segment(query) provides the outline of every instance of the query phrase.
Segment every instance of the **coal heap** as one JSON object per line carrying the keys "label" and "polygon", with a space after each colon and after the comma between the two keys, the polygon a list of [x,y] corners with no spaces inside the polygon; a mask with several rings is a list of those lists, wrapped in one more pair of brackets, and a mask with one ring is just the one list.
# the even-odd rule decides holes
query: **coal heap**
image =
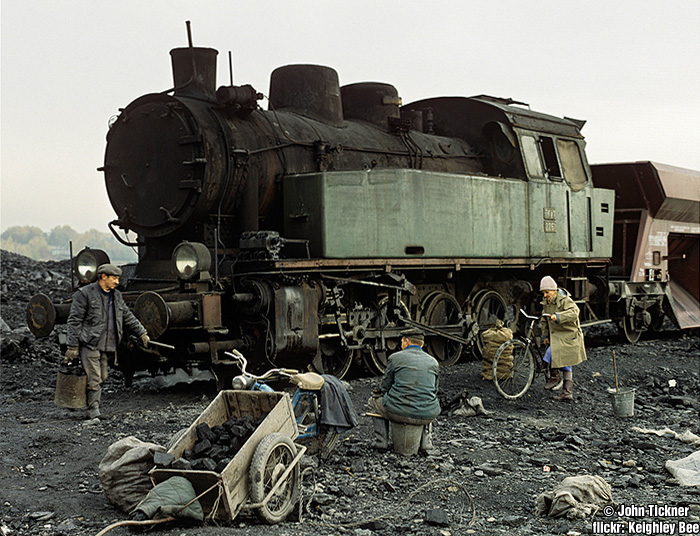
{"label": "coal heap", "polygon": [[17,359],[30,360],[40,359],[52,363],[58,362],[58,334],[56,330],[46,339],[36,339],[30,332],[26,322],[26,307],[30,298],[37,293],[45,293],[56,303],[61,303],[72,296],[70,269],[70,260],[52,261],[37,261],[16,253],[0,250],[0,264],[1,268],[0,289],[0,329],[2,336],[2,346],[0,350],[4,361]]}
{"label": "coal heap", "polygon": [[250,414],[239,418],[233,416],[221,425],[216,425],[212,427],[205,423],[196,426],[197,440],[191,449],[186,449],[181,458],[177,459],[170,455],[166,454],[154,458],[154,462],[160,467],[184,470],[205,470],[221,473],[268,414],[263,414],[257,421]]}

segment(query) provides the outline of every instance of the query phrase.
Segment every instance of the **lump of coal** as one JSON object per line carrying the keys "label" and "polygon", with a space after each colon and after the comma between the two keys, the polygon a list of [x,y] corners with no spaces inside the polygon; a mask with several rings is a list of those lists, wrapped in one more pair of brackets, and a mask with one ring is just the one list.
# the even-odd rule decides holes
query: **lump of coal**
{"label": "lump of coal", "polygon": [[211,458],[201,458],[203,459],[198,459],[192,462],[192,470],[199,470],[214,471],[217,465]]}
{"label": "lump of coal", "polygon": [[170,467],[173,469],[180,470],[188,470],[192,469],[192,465],[190,461],[189,461],[184,458],[179,458],[172,462],[172,463]]}
{"label": "lump of coal", "polygon": [[201,439],[196,442],[193,449],[193,453],[194,457],[205,457],[212,447],[212,443],[207,439]]}
{"label": "lump of coal", "polygon": [[153,460],[155,465],[162,467],[167,467],[171,465],[175,460],[174,456],[170,454],[163,452],[156,452],[153,456]]}
{"label": "lump of coal", "polygon": [[202,441],[206,440],[212,443],[216,442],[217,436],[215,432],[204,422],[196,427],[196,431],[198,439]]}

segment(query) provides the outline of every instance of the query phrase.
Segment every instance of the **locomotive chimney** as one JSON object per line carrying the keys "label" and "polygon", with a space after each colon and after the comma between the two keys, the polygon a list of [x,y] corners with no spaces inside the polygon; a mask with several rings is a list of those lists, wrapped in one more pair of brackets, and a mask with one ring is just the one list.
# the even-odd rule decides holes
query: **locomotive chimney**
{"label": "locomotive chimney", "polygon": [[176,96],[197,98],[212,101],[216,101],[216,63],[218,51],[212,48],[196,47],[188,47],[186,48],[177,48],[170,51],[175,89],[174,94]]}
{"label": "locomotive chimney", "polygon": [[270,82],[270,102],[276,111],[286,109],[307,117],[335,126],[341,126],[343,122],[342,106],[340,96],[339,78],[336,71],[329,67],[314,65],[287,65],[276,69],[272,72]]}

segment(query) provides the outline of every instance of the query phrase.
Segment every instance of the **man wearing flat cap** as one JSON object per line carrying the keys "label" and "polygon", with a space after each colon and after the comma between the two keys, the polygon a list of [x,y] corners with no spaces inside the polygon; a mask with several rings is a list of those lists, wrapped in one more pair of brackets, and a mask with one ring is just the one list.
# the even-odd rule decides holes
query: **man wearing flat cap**
{"label": "man wearing flat cap", "polygon": [[389,442],[389,421],[405,424],[425,425],[421,439],[420,450],[429,453],[435,450],[432,443],[432,421],[439,415],[441,410],[437,395],[438,391],[439,363],[422,349],[424,341],[424,334],[420,329],[412,328],[401,332],[401,351],[395,353],[390,356],[379,390],[374,392],[368,401],[369,412],[382,417],[373,417],[374,435],[374,447],[382,450],[387,449]]}
{"label": "man wearing flat cap", "polygon": [[117,287],[123,270],[113,264],[103,264],[97,268],[97,281],[79,289],[74,293],[67,323],[67,340],[68,348],[65,355],[65,361],[70,362],[79,358],[87,375],[87,402],[88,418],[92,419],[100,416],[101,385],[108,375],[108,359],[116,355],[117,347],[122,338],[125,325],[129,332],[140,338],[145,347],[149,343],[149,338],[144,327],[129,309]]}

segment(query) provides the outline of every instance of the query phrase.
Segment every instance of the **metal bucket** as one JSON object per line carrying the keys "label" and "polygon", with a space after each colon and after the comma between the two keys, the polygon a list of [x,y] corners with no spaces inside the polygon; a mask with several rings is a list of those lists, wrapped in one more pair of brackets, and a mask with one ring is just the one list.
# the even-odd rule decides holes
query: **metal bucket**
{"label": "metal bucket", "polygon": [[417,454],[419,449],[424,425],[412,425],[392,422],[391,424],[394,452],[406,456],[412,456]]}
{"label": "metal bucket", "polygon": [[54,403],[61,407],[77,409],[82,408],[86,406],[86,395],[87,377],[81,365],[75,366],[61,365],[58,371]]}
{"label": "metal bucket", "polygon": [[619,392],[611,389],[608,392],[612,402],[613,412],[616,417],[632,417],[634,414],[634,398],[635,388],[620,388]]}

